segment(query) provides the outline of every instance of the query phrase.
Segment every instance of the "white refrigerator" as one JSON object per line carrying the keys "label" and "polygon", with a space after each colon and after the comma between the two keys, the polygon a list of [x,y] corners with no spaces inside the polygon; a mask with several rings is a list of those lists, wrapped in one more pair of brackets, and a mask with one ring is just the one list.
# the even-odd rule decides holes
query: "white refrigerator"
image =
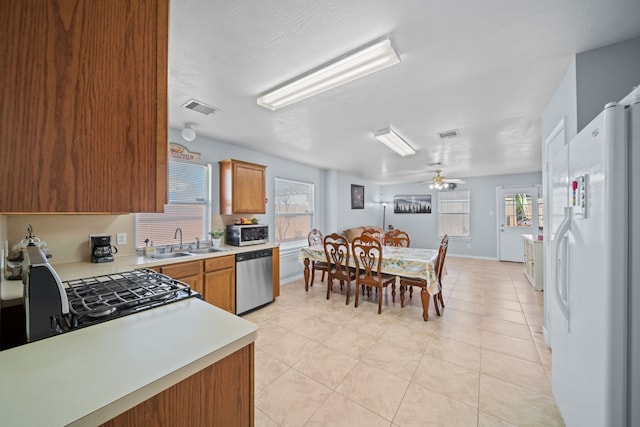
{"label": "white refrigerator", "polygon": [[608,104],[602,112],[557,154],[551,177],[554,184],[549,191],[567,201],[561,206],[557,203],[549,214],[557,218],[551,234],[552,264],[551,283],[545,287],[549,324],[550,342],[552,349],[552,391],[566,426],[640,426],[640,233],[640,90],[636,90],[619,103]]}

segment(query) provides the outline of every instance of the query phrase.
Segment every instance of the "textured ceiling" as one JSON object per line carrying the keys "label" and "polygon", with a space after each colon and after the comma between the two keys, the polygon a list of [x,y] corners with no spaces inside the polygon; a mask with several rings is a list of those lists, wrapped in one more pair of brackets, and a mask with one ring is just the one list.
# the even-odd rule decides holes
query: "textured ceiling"
{"label": "textured ceiling", "polygon": [[[430,179],[433,169],[442,168],[446,177],[466,177],[541,171],[540,116],[575,53],[640,36],[640,0],[595,1],[591,0],[535,1],[509,0],[396,1],[380,0],[303,1],[299,0],[177,0],[171,2],[169,68],[169,123],[177,129],[189,123],[200,135],[319,167],[337,170],[375,182],[398,183]],[[256,97],[266,90],[374,40],[389,36],[402,60],[400,64],[274,112],[256,105]],[[417,155],[403,158],[373,139],[373,132],[390,126],[416,149]],[[210,117],[180,107],[191,97],[221,109]],[[461,137],[441,141],[436,132],[458,128]],[[440,161],[441,167],[429,166]]]}

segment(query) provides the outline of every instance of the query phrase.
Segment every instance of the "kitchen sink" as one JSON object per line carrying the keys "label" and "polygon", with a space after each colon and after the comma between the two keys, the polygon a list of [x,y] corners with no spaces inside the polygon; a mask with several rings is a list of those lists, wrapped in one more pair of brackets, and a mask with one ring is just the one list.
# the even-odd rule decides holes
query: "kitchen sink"
{"label": "kitchen sink", "polygon": [[190,253],[195,254],[203,254],[228,251],[230,250],[226,248],[214,247],[206,247],[208,248],[193,249],[189,251]]}
{"label": "kitchen sink", "polygon": [[193,256],[193,254],[189,252],[172,252],[168,253],[158,253],[150,255],[148,255],[149,258],[154,259],[167,259],[183,257],[188,256]]}

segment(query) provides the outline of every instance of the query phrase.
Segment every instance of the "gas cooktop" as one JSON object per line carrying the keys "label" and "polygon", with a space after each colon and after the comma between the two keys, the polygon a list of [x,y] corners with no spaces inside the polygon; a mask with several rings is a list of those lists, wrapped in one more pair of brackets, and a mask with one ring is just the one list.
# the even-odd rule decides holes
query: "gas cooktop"
{"label": "gas cooktop", "polygon": [[99,323],[152,308],[194,297],[201,298],[200,294],[194,291],[186,284],[162,274],[148,269],[139,269],[116,274],[91,277],[63,282],[69,303],[69,314],[58,321],[62,332]]}

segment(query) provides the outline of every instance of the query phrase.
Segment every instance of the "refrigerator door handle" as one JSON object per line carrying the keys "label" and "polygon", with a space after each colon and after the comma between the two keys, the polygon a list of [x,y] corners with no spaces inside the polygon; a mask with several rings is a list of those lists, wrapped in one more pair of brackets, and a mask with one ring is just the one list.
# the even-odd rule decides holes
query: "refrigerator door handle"
{"label": "refrigerator door handle", "polygon": [[571,220],[573,213],[573,207],[564,207],[565,216],[557,231],[553,246],[554,264],[553,268],[554,282],[554,289],[558,303],[565,317],[568,326],[570,316],[568,298],[568,282],[566,279],[566,273],[563,280],[566,291],[565,293],[566,297],[562,295],[560,288],[561,285],[558,276],[558,272],[560,269],[560,260],[559,256],[560,244],[570,229]]}

